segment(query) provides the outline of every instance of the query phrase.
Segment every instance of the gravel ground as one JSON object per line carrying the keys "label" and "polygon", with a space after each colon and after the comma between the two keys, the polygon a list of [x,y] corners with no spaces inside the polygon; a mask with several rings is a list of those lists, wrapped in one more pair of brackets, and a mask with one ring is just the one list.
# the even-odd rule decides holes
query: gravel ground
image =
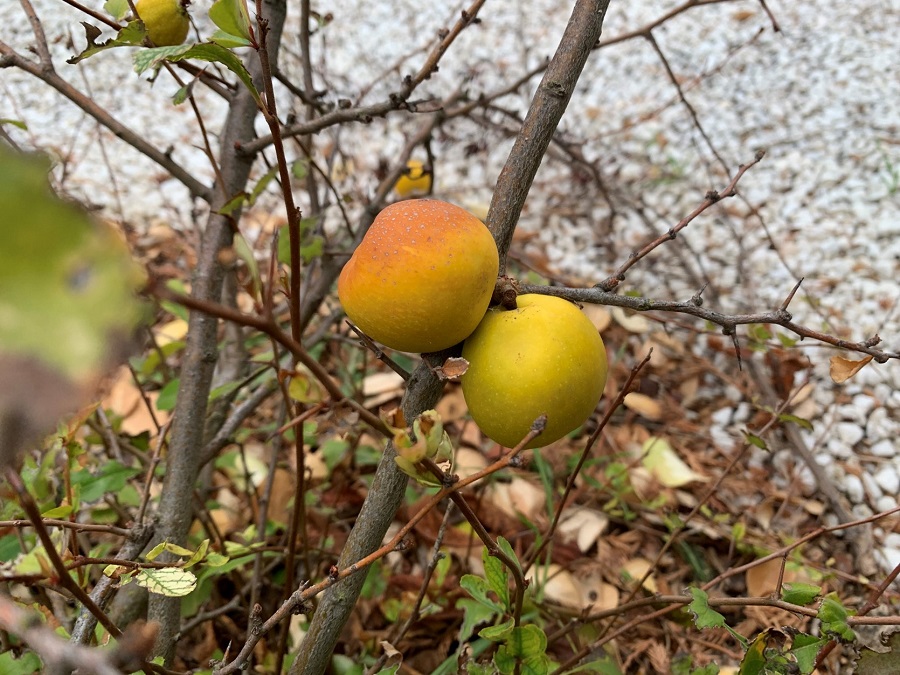
{"label": "gravel ground", "polygon": [[[697,291],[697,277],[712,280],[710,295],[727,311],[776,308],[800,276],[806,279],[791,308],[798,321],[857,340],[879,333],[886,349],[900,349],[899,285],[900,245],[900,78],[890,75],[900,53],[900,2],[893,0],[836,3],[819,0],[769,2],[782,31],[776,33],[759,3],[748,1],[701,7],[681,15],[654,33],[714,149],[731,171],[763,146],[769,154],[740,183],[747,203],[732,201],[694,222],[684,235],[628,278],[629,287],[655,298],[685,299]],[[648,40],[632,40],[595,53],[563,122],[563,136],[600,168],[619,210],[611,223],[606,203],[576,180],[566,162],[547,160],[520,223],[536,235],[527,246],[565,274],[584,280],[602,279],[651,230],[662,232],[691,210],[709,188],[721,188],[728,182]],[[67,189],[140,226],[160,220],[188,227],[194,211],[182,187],[29,75],[0,69],[1,117],[26,120],[29,131],[10,130],[19,142],[51,149],[61,160]],[[845,385],[831,383],[826,352],[809,348],[816,376],[808,410],[816,429],[805,438],[820,463],[847,496],[857,517],[896,507],[900,488],[900,364],[870,365]],[[82,42],[77,13],[59,0],[34,0],[62,75],[159,147],[173,147],[173,157],[208,181],[210,174],[188,106],[170,110],[171,82],[162,78],[152,87],[132,73],[129,56],[121,50],[94,57],[77,69],[63,63]],[[329,96],[358,99],[361,88],[402,57],[413,53],[458,13],[459,5],[402,1],[375,3],[354,0],[321,8],[334,13],[334,21],[316,36],[319,72],[327,68]],[[474,93],[510,79],[551,53],[569,15],[550,0],[486,5],[481,26],[464,33],[424,91],[439,91],[465,74]],[[484,206],[511,141],[491,138],[488,149],[471,158],[462,154],[462,143],[438,144],[438,194],[476,208]],[[344,188],[370,192],[376,163],[403,143],[405,121],[389,121],[342,130],[341,145],[357,167]],[[626,3],[614,1],[603,34],[608,38],[639,27],[679,4],[671,2]],[[0,3],[0,39],[23,50],[32,39],[18,2]],[[746,405],[725,398],[711,434],[725,446],[733,442],[746,419]],[[889,569],[900,563],[900,533],[878,530],[880,562]],[[197,90],[210,128],[216,128],[225,112],[219,102]],[[396,84],[396,76],[379,80],[362,100],[380,100]],[[503,99],[508,111],[524,113],[531,91]],[[455,136],[483,134],[480,128],[459,123]],[[194,2],[194,17],[205,14],[207,0]],[[773,460],[786,462],[791,451],[782,450]],[[629,207],[644,204],[646,220]]]}

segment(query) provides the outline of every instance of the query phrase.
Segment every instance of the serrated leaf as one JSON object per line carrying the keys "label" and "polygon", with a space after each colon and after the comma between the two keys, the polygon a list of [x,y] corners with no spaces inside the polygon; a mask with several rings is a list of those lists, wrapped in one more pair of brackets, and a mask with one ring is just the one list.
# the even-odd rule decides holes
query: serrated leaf
{"label": "serrated leaf", "polygon": [[195,590],[197,581],[195,576],[192,572],[179,568],[167,567],[156,569],[142,569],[135,577],[135,581],[150,592],[169,597],[183,597]]}
{"label": "serrated leaf", "polygon": [[244,0],[216,0],[209,10],[209,16],[213,23],[226,34],[240,38],[249,46],[251,37],[249,12]]}
{"label": "serrated leaf", "polygon": [[103,42],[97,42],[97,38],[102,34],[101,30],[89,23],[81,22],[84,29],[87,46],[82,52],[66,60],[68,64],[73,65],[100,52],[111,48],[140,46],[148,35],[143,22],[134,19],[121,29],[115,37]]}
{"label": "serrated leaf", "polygon": [[488,592],[492,589],[486,580],[475,575],[467,574],[460,579],[460,586],[465,590],[477,601],[494,612],[499,613],[503,612],[505,608],[489,597]]}
{"label": "serrated leaf", "polygon": [[806,583],[794,582],[784,583],[782,587],[782,599],[786,602],[799,605],[806,605],[810,603],[819,596],[822,590],[820,586]]}
{"label": "serrated leaf", "polygon": [[845,620],[853,613],[844,607],[840,601],[836,593],[830,593],[823,598],[818,611],[818,617],[822,623],[821,629],[823,633],[834,636],[845,641],[853,641],[856,635]]}
{"label": "serrated leaf", "polygon": [[693,597],[693,601],[689,604],[687,608],[694,616],[694,623],[697,628],[702,630],[708,628],[722,628],[726,630],[745,647],[748,645],[747,639],[742,636],[728,626],[723,615],[711,608],[708,603],[708,594],[699,588],[692,587],[688,589],[689,594]]}
{"label": "serrated leaf", "polygon": [[236,75],[248,89],[258,105],[262,105],[261,99],[249,73],[243,63],[234,53],[219,45],[205,43],[151,48],[139,50],[134,55],[134,62],[135,70],[139,75],[149,69],[159,67],[163,61],[176,62],[187,59],[195,59],[222,64]]}

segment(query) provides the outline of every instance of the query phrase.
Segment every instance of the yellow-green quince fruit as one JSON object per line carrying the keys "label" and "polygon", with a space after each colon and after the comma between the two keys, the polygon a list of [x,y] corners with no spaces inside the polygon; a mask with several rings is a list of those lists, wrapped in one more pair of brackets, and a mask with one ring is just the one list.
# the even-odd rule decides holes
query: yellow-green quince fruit
{"label": "yellow-green quince fruit", "polygon": [[150,40],[158,47],[180,45],[185,41],[189,30],[190,23],[186,5],[190,3],[186,0],[138,0],[135,7],[148,32]]}
{"label": "yellow-green quince fruit", "polygon": [[484,434],[504,447],[514,448],[526,436],[535,420],[542,415],[547,415],[547,428],[526,447],[541,447],[558,440],[584,423],[597,406],[607,380],[607,358],[603,342],[596,328],[574,303],[558,298],[544,295],[523,295],[516,298],[517,309],[509,310],[498,307],[489,310],[474,333],[465,341],[462,355],[470,364],[461,378],[463,393],[471,415]]}

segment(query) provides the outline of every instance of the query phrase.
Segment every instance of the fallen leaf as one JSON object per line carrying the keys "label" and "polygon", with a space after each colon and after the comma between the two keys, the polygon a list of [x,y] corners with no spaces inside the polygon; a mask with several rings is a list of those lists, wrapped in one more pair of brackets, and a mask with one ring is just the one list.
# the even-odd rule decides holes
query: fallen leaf
{"label": "fallen leaf", "polygon": [[833,356],[830,360],[830,373],[832,380],[836,383],[843,383],[855,375],[867,364],[875,357],[870,355],[858,361],[849,360],[839,356]]}
{"label": "fallen leaf", "polygon": [[601,333],[609,327],[612,319],[609,309],[603,306],[594,304],[585,304],[582,310],[595,327]]}
{"label": "fallen leaf", "polygon": [[364,400],[364,407],[373,408],[394,399],[402,396],[404,383],[402,376],[392,370],[370,374],[364,378],[362,385]]}
{"label": "fallen leaf", "polygon": [[630,332],[641,334],[648,332],[650,329],[650,323],[646,318],[639,314],[634,314],[628,315],[623,308],[617,307],[613,307],[611,311],[613,319],[621,326]]}
{"label": "fallen leaf", "polygon": [[182,339],[187,335],[188,327],[188,322],[183,319],[179,318],[167,323],[155,329],[156,341],[158,346],[162,347],[174,342]]}
{"label": "fallen leaf", "polygon": [[464,479],[486,468],[488,464],[487,460],[481,452],[469,448],[461,447],[455,452],[453,473],[459,476],[460,479]]}
{"label": "fallen leaf", "polygon": [[[634,583],[643,578],[646,573],[651,570],[651,563],[647,559],[641,558],[632,558],[624,563],[622,570],[630,579]],[[642,582],[642,588],[652,593],[656,593],[658,589],[654,576],[650,575]]]}
{"label": "fallen leaf", "polygon": [[654,399],[647,395],[635,392],[631,392],[624,397],[624,405],[629,409],[639,414],[643,417],[651,421],[659,421],[662,417],[662,406]]}
{"label": "fallen leaf", "polygon": [[606,530],[610,521],[604,513],[584,507],[568,510],[558,526],[558,531],[568,540],[574,539],[580,551],[585,554]]}
{"label": "fallen leaf", "polygon": [[679,487],[693,481],[704,482],[710,479],[693,471],[677,454],[666,440],[658,437],[651,437],[642,445],[642,462],[645,468],[652,472],[655,477],[659,482],[668,487]]}

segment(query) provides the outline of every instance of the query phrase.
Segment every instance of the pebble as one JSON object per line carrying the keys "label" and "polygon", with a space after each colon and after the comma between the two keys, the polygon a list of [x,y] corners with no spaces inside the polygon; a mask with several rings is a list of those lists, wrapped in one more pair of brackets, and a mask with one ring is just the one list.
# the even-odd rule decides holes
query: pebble
{"label": "pebble", "polygon": [[884,493],[881,486],[869,472],[864,471],[861,476],[866,492],[870,500],[876,500],[881,497]]}
{"label": "pebble", "polygon": [[859,504],[865,499],[865,490],[861,479],[857,476],[849,473],[844,479],[843,483],[845,492],[852,503]]}
{"label": "pebble", "polygon": [[897,507],[897,501],[895,497],[890,495],[885,495],[878,499],[876,503],[876,507],[879,512],[884,512],[892,510]]}
{"label": "pebble", "polygon": [[886,465],[879,468],[873,477],[874,482],[878,484],[885,494],[890,495],[895,495],[900,493],[900,478],[894,466]]}
{"label": "pebble", "polygon": [[835,431],[838,437],[850,448],[856,445],[865,435],[863,430],[858,424],[847,422],[841,422],[836,425]]}
{"label": "pebble", "polygon": [[712,423],[720,427],[726,427],[731,422],[734,412],[732,408],[721,408],[712,413],[711,417]]}
{"label": "pebble", "polygon": [[885,439],[877,442],[869,448],[869,453],[879,457],[886,457],[890,458],[897,455],[897,449],[892,441]]}

